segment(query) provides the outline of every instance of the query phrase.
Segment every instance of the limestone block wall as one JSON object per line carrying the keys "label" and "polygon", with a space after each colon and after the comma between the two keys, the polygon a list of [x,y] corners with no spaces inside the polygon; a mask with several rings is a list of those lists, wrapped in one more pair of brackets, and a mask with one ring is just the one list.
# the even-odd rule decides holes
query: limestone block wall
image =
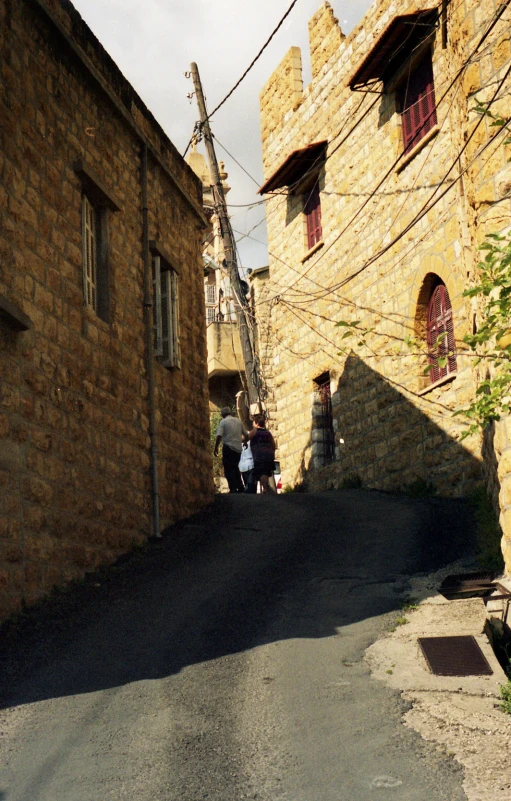
{"label": "limestone block wall", "polygon": [[271,316],[271,306],[272,292],[269,281],[269,267],[263,267],[254,270],[249,274],[250,290],[250,303],[256,348],[263,384],[263,399],[268,421],[268,427],[273,428],[275,421],[275,401],[273,392],[274,380],[273,366],[274,346]]}
{"label": "limestone block wall", "polygon": [[[157,240],[179,272],[182,369],[167,370],[156,362],[156,397],[162,526],[194,512],[212,498],[201,241],[201,185],[68,1],[45,3],[0,1],[1,56],[0,125],[0,293],[31,319],[31,330],[17,332],[5,316],[0,315],[0,619],[58,586],[114,559],[151,533],[151,500],[149,474],[148,397],[144,347],[141,164],[141,143],[129,120],[144,132],[161,161],[148,154],[149,238]],[[78,158],[94,171],[121,208],[108,213],[109,309],[106,322],[84,305],[82,260],[81,179],[72,167]],[[85,54],[92,68],[85,67],[79,54]]]}
{"label": "limestone block wall", "polygon": [[[467,144],[463,165],[467,169],[465,182],[469,216],[474,244],[479,246],[487,234],[507,230],[511,222],[511,208],[509,193],[511,188],[510,153],[509,145],[503,145],[507,133],[491,125],[491,119],[483,119],[473,110],[476,102],[491,103],[491,111],[504,120],[511,118],[511,87],[508,75],[511,62],[510,28],[508,14],[504,13],[488,40],[488,44],[481,53],[472,58],[464,77],[464,88],[468,104],[468,121],[465,133]],[[511,429],[509,418],[495,424],[494,430],[487,433],[488,444],[484,452],[484,465],[487,484],[500,515],[500,522],[503,534],[502,547],[507,572],[511,575],[511,499],[509,485],[511,479],[510,444]],[[462,30],[467,36],[460,42],[467,56],[471,55],[477,43],[481,28],[490,23],[499,9],[499,3],[487,0],[481,3],[468,3],[462,23]],[[483,362],[475,371],[479,380],[486,377],[487,372],[492,372],[492,365]],[[473,312],[476,322],[481,310],[474,304]],[[475,254],[475,261],[485,254]]]}
{"label": "limestone block wall", "polygon": [[309,22],[309,34],[312,77],[314,80],[325,65],[333,55],[335,56],[341,44],[345,37],[329,4],[326,4],[319,9]]}
{"label": "limestone block wall", "polygon": [[[507,472],[506,462],[497,469],[500,452],[483,450],[480,436],[460,441],[464,421],[452,414],[471,400],[483,372],[461,341],[467,332],[475,330],[480,309],[462,294],[477,278],[478,247],[487,232],[505,228],[510,223],[508,150],[490,122],[474,112],[475,99],[495,104],[491,107],[506,120],[511,114],[509,21],[496,0],[449,4],[446,27],[441,17],[431,43],[438,125],[404,158],[398,99],[391,80],[385,93],[368,94],[352,91],[348,82],[394,17],[431,7],[431,3],[376,0],[356,29],[344,39],[328,2],[323,3],[309,25],[313,78],[299,102],[288,94],[290,53],[267,82],[261,96],[261,125],[265,179],[269,178],[293,151],[327,139],[326,159],[319,172],[323,239],[308,253],[301,193],[267,194],[267,207],[274,341],[274,385],[282,469],[289,483],[304,480],[313,488],[338,486],[355,473],[367,487],[399,489],[418,480],[430,482],[444,495],[463,495],[482,480],[482,467],[497,496]],[[452,303],[457,352],[457,372],[434,386],[424,372],[427,362],[425,332],[426,308],[435,281],[444,282]],[[317,379],[330,378],[336,451],[331,465],[321,456],[325,437],[317,410]],[[356,321],[364,337],[342,338],[347,329],[336,324]],[[296,77],[300,74],[299,52],[293,51],[292,62]],[[501,517],[507,538],[507,517]]]}

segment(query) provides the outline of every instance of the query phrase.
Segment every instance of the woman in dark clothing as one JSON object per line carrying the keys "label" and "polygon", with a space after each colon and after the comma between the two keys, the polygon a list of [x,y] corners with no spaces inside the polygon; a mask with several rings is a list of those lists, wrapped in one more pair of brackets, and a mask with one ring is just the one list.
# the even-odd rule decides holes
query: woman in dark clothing
{"label": "woman in dark clothing", "polygon": [[248,438],[250,442],[254,466],[252,473],[251,480],[246,490],[249,494],[257,492],[257,482],[260,481],[261,485],[261,492],[269,492],[269,478],[272,474],[274,469],[275,448],[276,448],[274,439],[272,435],[266,428],[265,419],[263,415],[255,415],[253,422],[253,428],[248,434]]}

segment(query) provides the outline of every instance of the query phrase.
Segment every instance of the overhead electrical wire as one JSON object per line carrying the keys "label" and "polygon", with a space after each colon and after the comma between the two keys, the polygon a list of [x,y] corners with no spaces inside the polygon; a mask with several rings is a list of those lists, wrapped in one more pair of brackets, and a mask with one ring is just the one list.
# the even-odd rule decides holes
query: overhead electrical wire
{"label": "overhead electrical wire", "polygon": [[[350,137],[354,131],[368,115],[375,105],[379,102],[380,98],[379,93],[374,100],[365,111],[363,115],[355,122],[342,140],[331,150],[326,158],[319,156],[307,170],[299,179],[288,186],[286,192],[271,193],[268,197],[282,196],[283,200],[276,206],[262,219],[245,234],[246,237],[271,217],[280,208],[294,188],[316,170],[318,165],[325,164]],[[392,54],[389,58],[391,60],[397,56],[406,46],[415,29],[420,22],[416,21],[410,30],[409,34]],[[423,43],[422,41],[408,53],[405,63],[410,64],[415,52],[422,47]],[[350,117],[346,116],[346,120],[332,139],[330,145],[338,138],[346,126],[348,118]],[[390,176],[393,169],[402,157],[401,153],[389,173]],[[365,100],[365,96],[360,102],[355,110],[356,113]],[[402,64],[390,80],[392,80],[402,68]],[[375,192],[369,196],[367,203],[371,200]],[[441,99],[442,101],[447,93],[447,91]],[[442,6],[442,4],[438,6],[438,11]],[[366,204],[364,204],[359,212],[364,208]],[[388,176],[389,175],[385,175],[384,182]]]}
{"label": "overhead electrical wire", "polygon": [[[238,80],[226,95],[208,115],[206,119],[210,120],[213,115],[225,104],[242,82],[254,66],[273,39],[299,0],[293,0],[286,12],[250,64]],[[183,159],[196,135],[197,123],[194,131],[183,155]],[[202,127],[203,123],[198,124],[199,129]]]}
{"label": "overhead electrical wire", "polygon": [[[269,194],[269,197],[282,196],[286,199],[295,186],[302,182],[307,176],[316,170],[318,164],[326,163],[344,143],[377,103],[379,100],[379,94],[370,105],[362,117],[357,120],[344,137],[328,155],[325,159],[320,155],[299,179],[288,186],[286,192],[277,192]],[[390,61],[397,56],[399,52],[406,48],[407,42],[420,22],[416,21],[407,36],[393,52],[390,58]],[[349,117],[347,116],[338,132],[332,138],[330,145],[340,136],[347,124]],[[421,42],[408,53],[405,64],[410,62],[418,48],[422,47],[423,42]],[[257,184],[255,180],[241,164],[236,162],[247,174]],[[364,96],[353,113],[356,113],[365,100]],[[444,6],[441,4],[436,8],[439,10]],[[225,147],[221,145],[226,152],[228,152]],[[448,0],[448,5],[453,1]],[[403,69],[401,64],[399,70]],[[389,80],[393,79],[397,73]],[[458,5],[462,5],[461,1]],[[269,217],[274,210],[271,211]]]}
{"label": "overhead electrical wire", "polygon": [[[439,411],[430,410],[431,414],[435,415],[439,418],[452,420],[452,410],[447,406],[439,401],[429,397],[423,396],[419,393],[412,390],[408,387],[393,380],[385,375],[384,380],[409,394],[419,398],[422,402],[430,404],[433,407],[437,406],[446,410],[446,415]],[[288,310],[303,324],[323,339],[330,345],[337,349],[340,346],[334,342],[319,329],[312,325],[291,308]],[[328,357],[332,359],[332,353],[327,353]],[[468,423],[462,423],[462,425],[468,425]]]}
{"label": "overhead electrical wire", "polygon": [[227,149],[218,139],[214,134],[213,138],[218,144],[227,154],[243,171],[254,183],[255,185],[259,187],[259,183],[248,171]]}
{"label": "overhead electrical wire", "polygon": [[263,45],[253,60],[239,79],[227,94],[209,114],[207,118],[209,120],[226,102],[232,95],[242,82],[261,56],[283,24],[299,0],[293,0],[283,16],[269,37]]}
{"label": "overhead electrical wire", "polygon": [[[332,242],[326,248],[322,250],[320,256],[312,262],[310,266],[301,276],[303,279],[310,272],[349,228],[362,210],[375,195],[402,157],[401,153],[391,168],[380,181],[369,197],[348,223]],[[455,76],[437,104],[437,107],[446,96],[454,84],[460,77],[463,73],[480,46],[486,39],[493,29],[509,5],[511,0],[505,0],[505,3],[501,5],[494,16],[494,18],[474,49],[471,55],[457,72]],[[352,278],[382,255],[413,227],[420,218],[412,220],[400,235],[387,246],[372,257],[360,270],[353,274]],[[432,198],[446,179],[459,159],[462,153],[466,148],[470,140],[474,134],[474,130],[469,139],[465,144],[461,152],[459,153],[448,172],[434,192]],[[325,290],[327,294],[332,292],[344,285],[348,280],[344,280],[338,284]],[[286,287],[279,292],[279,296],[289,290],[297,291],[294,285]],[[449,188],[450,189],[459,178],[453,180]],[[503,81],[501,81],[497,91],[499,91]],[[324,295],[318,294],[318,298],[324,297]],[[444,192],[439,198],[439,201],[443,196]],[[478,124],[482,122],[482,117]],[[425,212],[429,211],[429,207]]]}

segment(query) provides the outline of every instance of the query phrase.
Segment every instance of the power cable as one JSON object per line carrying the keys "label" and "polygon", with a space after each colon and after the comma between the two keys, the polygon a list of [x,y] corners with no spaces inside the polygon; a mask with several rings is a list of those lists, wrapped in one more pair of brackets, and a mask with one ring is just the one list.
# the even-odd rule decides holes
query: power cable
{"label": "power cable", "polygon": [[[219,110],[232,95],[242,82],[261,56],[283,24],[286,19],[292,11],[298,0],[293,1],[279,22],[256,56],[242,75],[232,88],[214,109],[207,116],[206,120],[210,120],[213,115]],[[184,159],[194,139],[199,137],[203,123],[196,123],[195,127],[189,142],[183,154]],[[184,74],[189,77],[189,73]]]}
{"label": "power cable", "polygon": [[[380,181],[369,197],[348,223],[332,242],[322,251],[320,255],[301,276],[306,277],[310,271],[311,271],[348,229],[353,223],[363,209],[372,199],[402,158],[403,154],[401,153],[392,166]],[[472,52],[471,56],[466,61],[458,71],[439,101],[436,105],[438,106],[446,96],[454,84],[462,74],[483,42],[484,42],[491,32],[508,6],[511,0],[505,0],[494,15],[494,18]],[[371,258],[372,259],[351,277],[357,275],[382,255],[413,227],[424,215],[423,213],[420,218],[414,219],[404,230],[398,238],[393,240],[388,246]],[[475,128],[466,144],[451,166],[451,168],[435,190],[434,195],[445,181],[473,136],[475,131]],[[345,284],[346,280],[325,291],[327,295]],[[294,286],[289,288],[289,286],[280,291],[279,295],[291,289],[296,291]],[[324,297],[325,295],[318,294],[317,298]],[[502,80],[497,90],[497,92],[502,84]],[[482,117],[476,127],[481,123]],[[456,183],[457,178],[450,187]],[[439,198],[443,198],[443,193]],[[429,207],[425,212],[429,211]]]}
{"label": "power cable", "polygon": [[[449,414],[443,414],[437,411],[435,415],[439,418],[452,420],[452,410],[450,410],[448,406],[425,396],[423,396],[400,383],[393,380],[385,375],[384,380],[396,387],[397,387],[409,394],[414,396],[420,398],[422,402],[428,403],[434,406],[438,406],[446,410]],[[331,340],[318,329],[311,325],[308,321],[304,319],[291,308],[288,310],[303,324],[335,348],[339,347],[336,343]],[[332,358],[332,354],[328,353],[329,358]],[[431,414],[435,414],[435,412],[432,410]],[[287,308],[287,305],[284,300],[284,304]]]}
{"label": "power cable", "polygon": [[218,137],[214,135],[213,137],[219,145],[227,154],[243,171],[255,184],[258,188],[260,185],[259,183],[245,168],[227,149],[218,139]]}
{"label": "power cable", "polygon": [[[308,176],[316,170],[319,164],[325,164],[349,138],[357,127],[365,118],[379,101],[379,94],[369,106],[364,113],[353,125],[342,140],[330,152],[326,158],[319,156],[307,170],[299,179],[287,187],[287,192],[273,193],[269,196],[282,195],[286,200],[291,191]],[[345,231],[349,226],[377,192],[379,188],[386,180],[402,157],[401,153],[398,158],[389,171],[384,177],[381,184],[370,195],[357,214],[348,224]],[[417,20],[404,40],[388,59],[391,60],[397,56],[401,50],[405,48],[408,41],[419,23]],[[282,201],[267,214],[265,219],[260,220],[255,226],[253,226],[245,236],[249,235],[272,216],[285,201]],[[410,64],[415,52],[423,46],[423,41],[420,41],[408,54],[405,63]],[[336,135],[332,139],[332,143],[339,136],[346,126],[345,121]],[[325,253],[323,253],[309,268],[304,275],[306,275]],[[390,80],[393,80],[402,69],[402,64],[396,71]],[[360,102],[355,111],[356,113],[364,101],[365,96]],[[451,87],[449,87],[439,102],[443,100]],[[317,183],[319,179],[319,175],[315,182]],[[438,11],[441,6],[437,6]]]}
{"label": "power cable", "polygon": [[293,0],[285,13],[271,34],[248,67],[232,88],[207,117],[208,120],[221,108],[239,86],[261,56],[283,24],[299,0]]}

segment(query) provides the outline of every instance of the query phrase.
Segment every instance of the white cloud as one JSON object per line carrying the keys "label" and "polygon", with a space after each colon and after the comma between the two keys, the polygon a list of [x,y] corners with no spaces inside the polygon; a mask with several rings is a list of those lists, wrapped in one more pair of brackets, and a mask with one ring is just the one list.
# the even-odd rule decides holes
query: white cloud
{"label": "white cloud", "polygon": [[[74,5],[165,130],[180,152],[186,147],[198,115],[195,100],[191,104],[186,95],[193,91],[193,84],[183,76],[192,61],[197,63],[210,110],[225,96],[255,56],[290,4],[290,0],[216,0],[112,0],[73,0]],[[307,81],[308,47],[308,21],[320,5],[321,0],[299,0],[277,35],[249,75],[211,122],[217,138],[259,182],[263,180],[259,128],[259,91],[291,45],[301,46],[304,63],[304,77]],[[225,160],[232,189],[228,200],[234,204],[250,203],[259,200],[254,183],[218,147],[218,158]],[[372,0],[333,0],[332,5],[345,33],[349,32],[371,5]],[[244,267],[257,267],[267,261],[266,248],[245,238],[240,246]],[[262,206],[252,210],[233,209],[233,226],[240,231],[247,231],[263,217]],[[265,241],[264,223],[252,235]]]}

